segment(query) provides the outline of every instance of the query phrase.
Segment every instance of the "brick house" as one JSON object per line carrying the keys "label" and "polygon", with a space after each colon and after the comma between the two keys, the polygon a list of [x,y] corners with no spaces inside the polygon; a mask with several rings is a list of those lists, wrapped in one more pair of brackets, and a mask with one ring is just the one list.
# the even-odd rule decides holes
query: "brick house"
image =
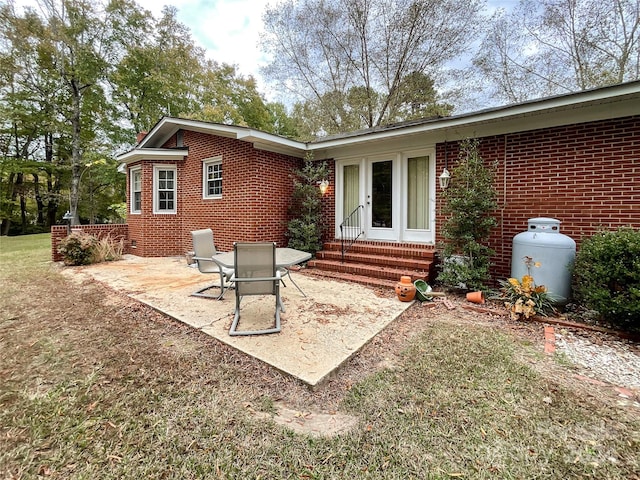
{"label": "brick house", "polygon": [[340,223],[355,207],[360,209],[363,233],[358,243],[381,246],[388,250],[423,248],[432,252],[438,241],[442,218],[438,213],[441,199],[438,177],[445,167],[451,171],[457,157],[459,140],[478,137],[482,158],[498,164],[496,180],[500,206],[496,214],[500,222],[489,241],[496,252],[494,276],[498,278],[509,276],[513,235],[526,230],[529,217],[554,217],[562,222],[561,231],[578,242],[601,228],[611,229],[627,225],[640,229],[640,82],[633,82],[454,116],[408,122],[319,139],[305,144],[248,128],[167,117],[161,119],[132,151],[120,155],[123,171],[127,174],[128,238],[129,252],[142,256],[180,255],[191,249],[190,230],[212,227],[219,250],[230,250],[235,240],[252,241],[270,240],[286,246],[287,211],[293,187],[290,172],[302,164],[305,154],[312,152],[315,160],[327,160],[330,166],[329,188],[322,198],[327,243],[340,237]]}

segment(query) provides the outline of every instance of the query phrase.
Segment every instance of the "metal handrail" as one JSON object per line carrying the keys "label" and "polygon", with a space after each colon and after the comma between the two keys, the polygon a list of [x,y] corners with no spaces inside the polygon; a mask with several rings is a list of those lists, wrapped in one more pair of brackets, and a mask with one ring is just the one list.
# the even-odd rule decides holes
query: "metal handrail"
{"label": "metal handrail", "polygon": [[[342,263],[344,263],[344,258],[346,253],[359,237],[364,233],[361,222],[361,212],[365,207],[362,205],[358,205],[342,222],[340,225],[341,245],[342,253]],[[350,228],[345,235],[346,226]],[[352,233],[357,230],[357,235]]]}

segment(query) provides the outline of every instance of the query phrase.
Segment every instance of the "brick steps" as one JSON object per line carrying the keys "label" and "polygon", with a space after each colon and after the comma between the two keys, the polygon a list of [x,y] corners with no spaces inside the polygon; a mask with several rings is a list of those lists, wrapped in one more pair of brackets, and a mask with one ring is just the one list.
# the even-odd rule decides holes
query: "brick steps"
{"label": "brick steps", "polygon": [[410,276],[412,280],[423,279],[428,283],[433,281],[435,273],[435,249],[432,245],[406,244],[383,242],[361,241],[354,243],[342,262],[341,245],[339,241],[324,243],[322,251],[316,253],[316,258],[307,262],[308,272],[314,275],[336,278],[376,286],[386,287],[394,286],[401,276]]}
{"label": "brick steps", "polygon": [[394,288],[398,280],[388,280],[360,275],[338,272],[327,270],[323,270],[316,268],[309,268],[304,270],[305,275],[347,281],[361,284],[374,287],[389,288]]}

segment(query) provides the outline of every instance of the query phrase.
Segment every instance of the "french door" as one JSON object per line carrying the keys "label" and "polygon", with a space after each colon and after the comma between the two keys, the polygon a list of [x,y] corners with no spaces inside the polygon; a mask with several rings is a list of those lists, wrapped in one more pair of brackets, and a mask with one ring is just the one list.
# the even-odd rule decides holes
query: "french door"
{"label": "french door", "polygon": [[355,231],[362,231],[364,238],[374,240],[432,243],[435,239],[434,232],[435,198],[434,194],[435,182],[435,168],[432,151],[421,151],[348,160],[339,160],[336,164],[337,180],[336,197],[336,232],[339,236],[339,224],[361,205],[361,223],[356,226],[350,224],[344,227],[352,238]]}

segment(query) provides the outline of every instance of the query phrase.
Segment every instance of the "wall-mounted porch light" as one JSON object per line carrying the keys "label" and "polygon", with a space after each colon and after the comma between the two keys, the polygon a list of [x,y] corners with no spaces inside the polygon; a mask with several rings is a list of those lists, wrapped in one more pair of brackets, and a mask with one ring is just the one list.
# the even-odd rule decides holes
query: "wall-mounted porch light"
{"label": "wall-mounted porch light", "polygon": [[329,181],[325,179],[323,179],[323,180],[319,182],[319,189],[322,195],[323,195],[328,191],[329,185]]}
{"label": "wall-mounted porch light", "polygon": [[442,190],[444,190],[448,187],[451,177],[450,172],[446,169],[448,168],[444,168],[443,171],[439,177],[440,186]]}
{"label": "wall-mounted porch light", "polygon": [[439,179],[440,186],[442,190],[446,190],[449,184],[451,177],[451,175],[447,168],[448,166],[448,152],[447,143],[445,140],[445,165]]}

